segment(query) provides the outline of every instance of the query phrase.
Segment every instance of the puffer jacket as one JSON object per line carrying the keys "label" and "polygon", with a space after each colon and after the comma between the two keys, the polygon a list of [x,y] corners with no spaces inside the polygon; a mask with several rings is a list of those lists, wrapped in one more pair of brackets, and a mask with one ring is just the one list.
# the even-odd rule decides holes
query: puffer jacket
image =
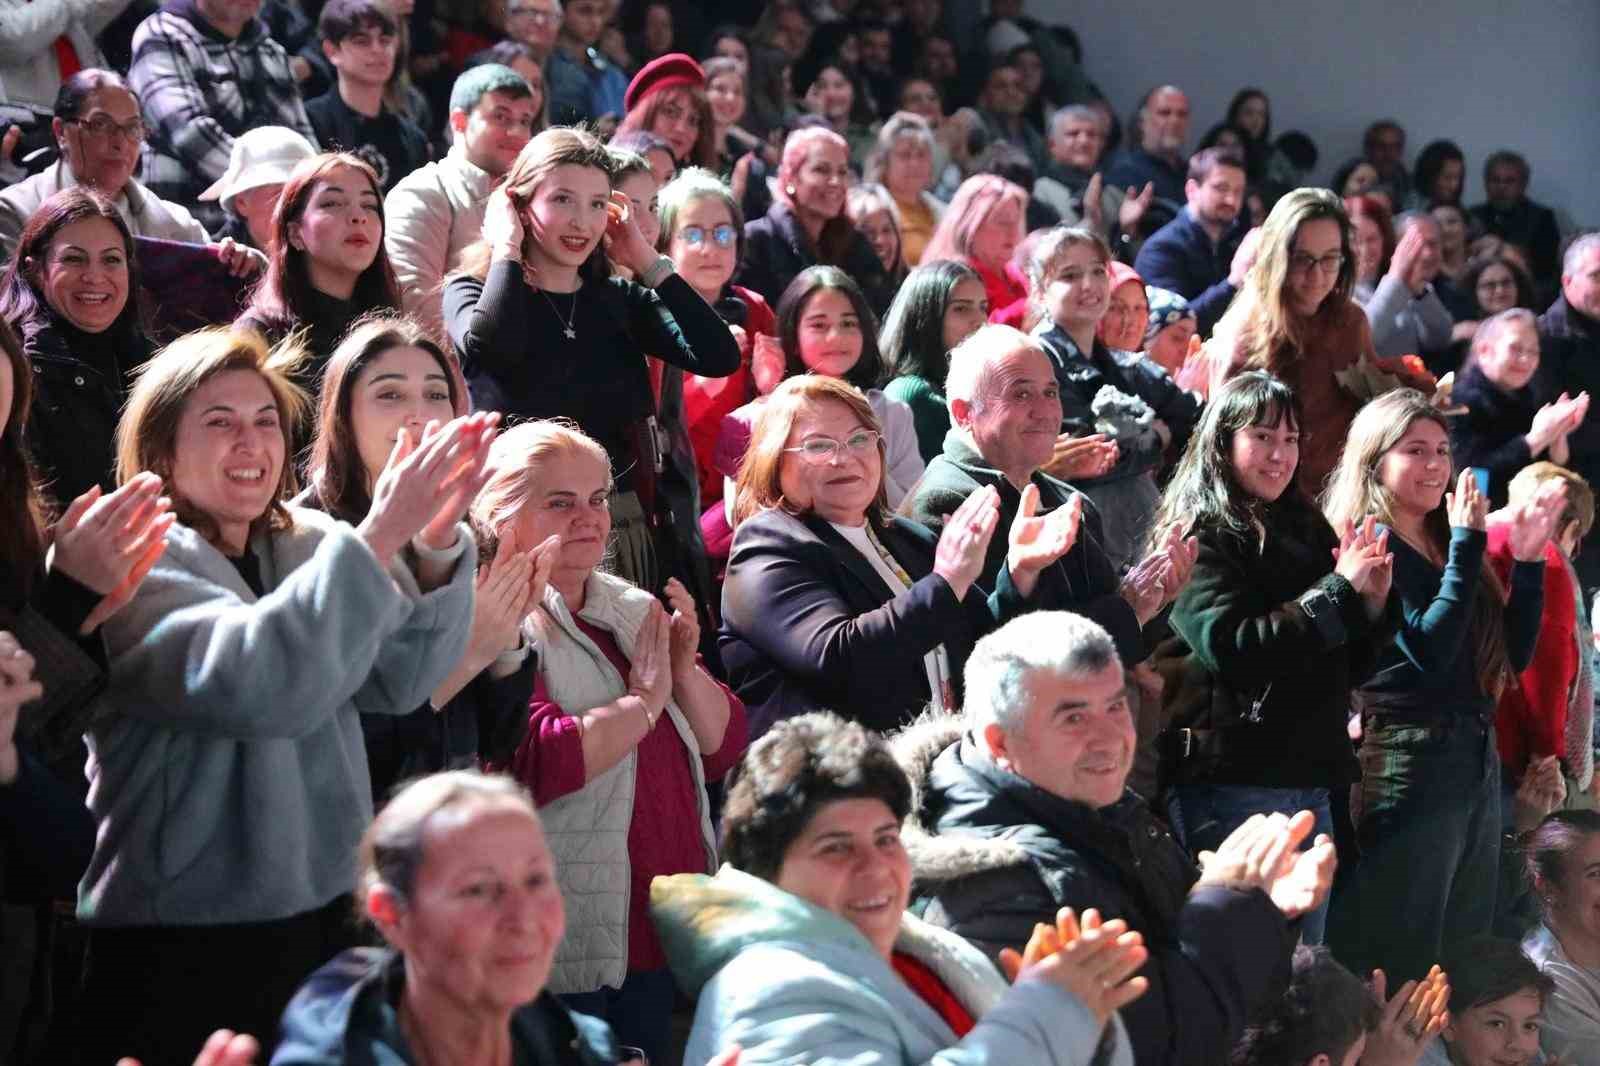
{"label": "puffer jacket", "polygon": [[953,715],[924,719],[892,739],[896,755],[913,784],[913,810],[902,833],[913,863],[914,905],[928,922],[956,932],[995,958],[1002,947],[1022,948],[1038,922],[1052,922],[1060,907],[1094,908],[1142,933],[1151,957],[1141,973],[1150,981],[1149,991],[1122,1010],[1139,1066],[1209,1066],[1224,1061],[1250,1016],[1284,992],[1297,933],[1262,891],[1196,885],[1198,871],[1144,801],[1132,792],[1100,811],[1056,796],[991,763]]}
{"label": "puffer jacket", "polygon": [[[281,1040],[271,1060],[272,1066],[409,1066],[417,1060],[400,1027],[399,1008],[405,977],[404,957],[391,950],[360,948],[345,952],[312,974],[291,1001],[283,1017]],[[614,1036],[604,1021],[568,1010],[555,996],[547,992],[516,1010],[510,1024],[513,1060],[564,1066],[608,1066],[619,1061]]]}
{"label": "puffer jacket", "polygon": [[960,938],[905,914],[893,948],[928,967],[977,1022],[962,1039],[851,923],[763,880],[726,866],[714,877],[688,874],[657,878],[652,885],[652,911],[679,985],[699,1002],[683,1062],[699,1064],[737,1043],[742,1066],[802,1062],[817,1066],[843,1066],[863,1063],[944,1066],[1132,1066],[1127,1033],[1117,1015],[1102,1029],[1080,1001],[1056,985],[1028,978],[1011,987],[980,952]]}
{"label": "puffer jacket", "polygon": [[385,247],[401,288],[403,308],[443,344],[447,341],[442,309],[442,288],[445,277],[460,265],[462,251],[480,238],[487,200],[498,179],[469,161],[460,145],[442,160],[427,164],[400,179],[385,197]]}

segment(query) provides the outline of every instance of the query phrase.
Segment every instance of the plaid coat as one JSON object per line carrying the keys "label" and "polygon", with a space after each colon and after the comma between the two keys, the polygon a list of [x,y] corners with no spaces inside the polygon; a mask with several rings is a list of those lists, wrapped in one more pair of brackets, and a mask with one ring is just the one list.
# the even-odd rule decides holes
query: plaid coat
{"label": "plaid coat", "polygon": [[190,204],[226,170],[234,137],[260,125],[289,126],[316,145],[317,141],[283,48],[268,37],[262,22],[252,21],[235,40],[226,39],[199,17],[191,0],[172,0],[142,22],[135,34],[128,82],[139,99],[150,134],[143,158],[142,182],[162,198]]}

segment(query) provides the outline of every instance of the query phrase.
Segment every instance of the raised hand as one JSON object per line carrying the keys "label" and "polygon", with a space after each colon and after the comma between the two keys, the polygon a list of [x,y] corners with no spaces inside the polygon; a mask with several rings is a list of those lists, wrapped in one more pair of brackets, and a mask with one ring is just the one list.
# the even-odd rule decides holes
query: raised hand
{"label": "raised hand", "polygon": [[233,277],[247,279],[255,276],[263,271],[267,265],[266,256],[260,251],[238,243],[232,237],[226,237],[213,247],[219,259]]}
{"label": "raised hand", "polygon": [[481,233],[490,246],[492,259],[522,260],[525,234],[520,212],[503,186],[493,190],[487,199]]}
{"label": "raised hand", "polygon": [[43,696],[43,687],[33,676],[35,661],[10,632],[0,629],[0,787],[15,782],[20,770],[20,757],[14,742],[15,729],[22,705]]}
{"label": "raised hand", "polygon": [[500,538],[495,557],[478,571],[468,655],[479,668],[492,662],[501,653],[515,649],[521,641],[520,626],[532,606],[534,560],[531,554],[518,551],[515,530],[511,529]]}
{"label": "raised hand", "polygon": [[1341,545],[1335,552],[1335,572],[1346,579],[1362,597],[1369,617],[1377,618],[1385,607],[1393,576],[1393,556],[1388,551],[1388,531],[1377,532],[1375,517],[1368,517],[1359,527],[1347,522],[1341,534]]}
{"label": "raised hand", "polygon": [[1382,1007],[1378,1027],[1369,1034],[1361,1060],[1362,1066],[1411,1066],[1419,1061],[1425,1047],[1448,1023],[1447,1007],[1450,989],[1446,976],[1436,964],[1422,981],[1408,981],[1391,997],[1387,995],[1387,979],[1383,970],[1373,970],[1371,981],[1371,992]]}
{"label": "raised hand", "polygon": [[1152,182],[1147,182],[1142,191],[1134,185],[1127,188],[1125,197],[1119,209],[1119,228],[1122,233],[1130,235],[1136,234],[1140,223],[1153,199],[1154,191]]}
{"label": "raised hand", "polygon": [[1086,920],[1075,936],[1062,935],[1063,917],[1070,923],[1072,913],[1067,909],[1065,916],[1058,916],[1057,934],[1061,947],[1018,971],[1017,980],[1047,980],[1079,998],[1103,1027],[1115,1011],[1137,999],[1148,989],[1148,979],[1134,976],[1143,967],[1149,955],[1140,933],[1130,931],[1121,919],[1091,924]]}
{"label": "raised hand", "polygon": [[1545,546],[1555,532],[1561,515],[1567,504],[1566,484],[1558,480],[1552,480],[1544,483],[1533,498],[1513,508],[1508,540],[1514,560],[1532,562],[1542,559]]}
{"label": "raised hand", "polygon": [[689,677],[697,668],[696,660],[700,639],[700,628],[695,601],[683,584],[675,578],[669,578],[665,587],[665,594],[673,612],[669,620],[671,665],[674,679]]}
{"label": "raised hand", "polygon": [[1230,285],[1237,289],[1242,288],[1249,271],[1257,257],[1261,236],[1261,227],[1254,227],[1246,233],[1232,259],[1228,279]]}
{"label": "raised hand", "polygon": [[604,239],[607,250],[612,260],[637,275],[641,274],[655,262],[658,254],[640,232],[629,198],[619,190],[613,190],[608,206],[608,223]]}
{"label": "raised hand", "polygon": [[454,527],[485,479],[484,467],[497,415],[473,415],[453,420],[441,429],[435,421],[427,425],[420,443],[413,442],[409,430],[402,428],[387,464],[376,480],[368,514],[357,529],[379,560],[387,564],[414,536],[425,533],[424,542],[436,548],[447,548],[455,535]]}
{"label": "raised hand", "polygon": [[1061,433],[1056,440],[1052,457],[1042,468],[1050,476],[1066,481],[1104,476],[1115,464],[1119,454],[1117,444],[1099,433],[1081,437]]}
{"label": "raised hand", "polygon": [[787,368],[787,357],[778,338],[758,332],[753,339],[751,362],[751,372],[759,395],[768,395],[783,381]]}
{"label": "raised hand", "polygon": [[651,723],[664,711],[672,690],[673,672],[670,622],[660,602],[653,602],[635,639],[627,693],[641,699],[649,710]]}
{"label": "raised hand", "polygon": [[1103,180],[1100,173],[1096,172],[1090,178],[1085,188],[1082,201],[1082,220],[1092,231],[1105,232],[1102,204]]}
{"label": "raised hand", "polygon": [[1388,274],[1395,278],[1414,293],[1420,291],[1427,279],[1420,277],[1425,247],[1425,241],[1421,226],[1411,226],[1400,239],[1392,256]]}
{"label": "raised hand", "polygon": [[963,600],[968,590],[981,573],[990,541],[999,521],[999,499],[997,491],[990,485],[973,492],[947,520],[936,546],[933,572],[946,580],[959,600]]}
{"label": "raised hand", "polygon": [[158,476],[145,471],[111,493],[103,495],[98,485],[77,498],[51,529],[50,565],[103,597],[79,629],[82,634],[91,633],[132,598],[142,580],[165,550],[165,536],[176,519],[169,512],[170,500],[161,496],[162,482]]}
{"label": "raised hand", "polygon": [[1526,832],[1538,826],[1547,815],[1560,808],[1566,799],[1566,783],[1558,755],[1550,755],[1543,758],[1530,760],[1524,771],[1514,797],[1514,825],[1517,832]]}
{"label": "raised hand", "polygon": [[1470,468],[1460,471],[1455,493],[1446,493],[1446,510],[1450,526],[1485,531],[1488,508],[1488,500],[1479,489],[1475,476]]}
{"label": "raised hand", "polygon": [[1201,876],[1197,883],[1228,886],[1241,889],[1258,888],[1264,891],[1290,920],[1316,909],[1328,895],[1337,859],[1331,839],[1320,835],[1308,851],[1297,850],[1314,828],[1315,818],[1311,811],[1301,811],[1291,818],[1279,813],[1253,815],[1224,840],[1215,852],[1200,853]]}
{"label": "raised hand", "polygon": [[[260,1051],[259,1045],[255,1038],[245,1033],[236,1033],[225,1029],[218,1029],[208,1039],[194,1061],[193,1066],[253,1066]],[[118,1060],[117,1066],[141,1066],[139,1060],[129,1057]]]}
{"label": "raised hand", "polygon": [[535,609],[543,600],[553,566],[559,555],[561,543],[560,534],[553,534],[527,553],[533,562],[533,568],[530,578],[529,611]]}
{"label": "raised hand", "polygon": [[1082,494],[1075,494],[1069,503],[1042,517],[1038,516],[1039,489],[1031,483],[1023,490],[1017,513],[1010,527],[1007,565],[1012,579],[1025,596],[1031,594],[1039,573],[1069,552],[1076,542],[1081,522],[1083,499]]}

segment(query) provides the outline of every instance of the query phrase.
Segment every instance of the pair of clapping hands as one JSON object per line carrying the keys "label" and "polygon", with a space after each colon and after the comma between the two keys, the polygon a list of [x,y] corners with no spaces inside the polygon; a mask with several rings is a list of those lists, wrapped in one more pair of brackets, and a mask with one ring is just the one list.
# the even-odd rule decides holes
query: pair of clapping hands
{"label": "pair of clapping hands", "polygon": [[[1039,515],[1040,494],[1036,485],[1029,484],[1022,492],[1018,510],[1008,532],[1007,566],[1013,583],[1024,597],[1031,595],[1040,573],[1071,550],[1077,541],[1082,517],[1082,496],[1075,496],[1069,503],[1045,515]],[[960,600],[982,573],[990,543],[1001,519],[999,493],[992,485],[975,490],[946,520],[935,550],[933,572],[945,579]]]}

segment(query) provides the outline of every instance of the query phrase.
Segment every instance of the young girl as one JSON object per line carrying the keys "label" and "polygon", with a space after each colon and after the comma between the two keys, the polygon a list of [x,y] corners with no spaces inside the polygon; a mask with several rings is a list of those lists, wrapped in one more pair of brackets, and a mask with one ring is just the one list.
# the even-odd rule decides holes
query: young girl
{"label": "young girl", "polygon": [[[924,472],[925,463],[919,453],[913,416],[906,404],[888,397],[877,386],[883,375],[874,319],[862,291],[849,276],[834,267],[822,266],[804,269],[787,288],[778,307],[778,330],[786,362],[784,379],[806,373],[844,380],[864,392],[882,429],[886,460],[882,479],[890,508],[897,507]],[[732,503],[732,480],[738,475],[761,399],[732,412],[724,420],[715,451],[715,463],[726,478],[724,504]]]}
{"label": "young girl", "polygon": [[1494,912],[1501,827],[1499,769],[1493,724],[1495,702],[1510,672],[1523,670],[1534,652],[1541,612],[1544,548],[1561,513],[1561,491],[1545,492],[1512,513],[1507,537],[1514,558],[1508,594],[1484,564],[1488,504],[1470,471],[1463,470],[1451,494],[1452,466],[1445,419],[1419,391],[1398,389],[1374,399],[1356,416],[1324,501],[1324,514],[1336,529],[1375,516],[1389,533],[1388,546],[1394,557],[1392,587],[1402,617],[1397,638],[1383,649],[1375,672],[1355,696],[1362,719],[1362,782],[1351,803],[1362,859],[1333,903],[1328,938],[1337,955],[1359,973],[1381,966],[1392,982],[1421,977],[1443,948],[1488,927]]}
{"label": "young girl", "polygon": [[927,463],[940,453],[951,424],[944,388],[949,369],[949,351],[985,323],[990,309],[982,280],[967,264],[953,260],[933,260],[917,268],[906,279],[888,313],[879,342],[886,369],[885,396],[906,404],[912,412],[920,454]]}
{"label": "young girl", "polygon": [[[660,234],[656,246],[671,258],[681,275],[700,296],[714,308],[736,337],[741,353],[741,368],[730,376],[715,379],[685,374],[683,385],[684,418],[695,457],[702,505],[708,507],[723,499],[723,478],[712,460],[723,417],[776,386],[782,377],[781,352],[775,360],[776,318],[769,304],[757,293],[731,282],[743,242],[743,214],[730,188],[707,169],[687,168],[660,192]],[[763,356],[758,373],[756,355],[759,347]]]}
{"label": "young girl", "polygon": [[[532,690],[533,659],[517,631],[522,619],[538,601],[554,551],[553,543],[498,552],[493,563],[479,568],[470,640],[459,664],[427,701],[409,715],[360,715],[374,804],[381,805],[401,781],[423,774],[475,766],[480,758],[506,758],[505,745],[516,741]],[[310,464],[309,488],[296,502],[358,527],[372,508],[372,491],[403,428],[419,439],[429,422],[445,423],[468,412],[466,386],[455,363],[419,325],[404,316],[374,315],[358,322],[336,349],[325,371]]]}
{"label": "young girl", "polygon": [[[1281,381],[1259,370],[1231,380],[1211,399],[1161,501],[1153,529],[1184,528],[1196,537],[1200,551],[1190,580],[1175,602],[1170,624],[1183,643],[1176,651],[1188,673],[1206,675],[1206,699],[1166,708],[1173,717],[1166,742],[1171,818],[1190,851],[1213,850],[1253,813],[1314,811],[1320,834],[1333,834],[1330,790],[1357,782],[1360,773],[1345,735],[1350,690],[1370,672],[1385,635],[1381,626],[1392,570],[1384,538],[1365,524],[1342,539],[1295,485],[1302,417],[1293,391]],[[1307,943],[1321,943],[1326,910],[1307,915],[1301,933]]]}
{"label": "young girl", "polygon": [[[611,158],[596,137],[580,130],[556,127],[539,134],[525,147],[487,206],[484,241],[465,252],[462,273],[446,283],[444,316],[476,405],[517,419],[567,416],[606,448],[618,473],[612,499],[618,571],[642,587],[655,588],[656,548],[643,517],[655,501],[639,497],[652,486],[644,474],[662,469],[647,355],[706,377],[727,376],[739,367],[738,346],[717,314],[648,242],[625,194],[611,188]],[[631,271],[635,281],[608,276],[607,252],[614,263]]]}
{"label": "young girl", "polygon": [[303,328],[310,359],[297,370],[297,383],[314,395],[335,345],[354,319],[373,310],[399,310],[399,289],[384,247],[384,221],[381,186],[374,170],[354,155],[325,153],[300,162],[283,187],[274,219],[267,269],[235,326],[258,331],[274,343]]}

